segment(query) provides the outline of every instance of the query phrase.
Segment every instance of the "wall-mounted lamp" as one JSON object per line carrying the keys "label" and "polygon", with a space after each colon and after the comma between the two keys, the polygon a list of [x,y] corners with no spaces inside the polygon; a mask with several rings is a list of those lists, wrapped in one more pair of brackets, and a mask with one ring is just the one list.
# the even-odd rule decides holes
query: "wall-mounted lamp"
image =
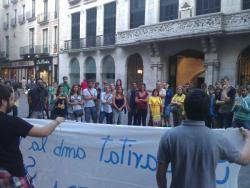
{"label": "wall-mounted lamp", "polygon": [[143,74],[143,70],[139,69],[137,71],[138,74]]}

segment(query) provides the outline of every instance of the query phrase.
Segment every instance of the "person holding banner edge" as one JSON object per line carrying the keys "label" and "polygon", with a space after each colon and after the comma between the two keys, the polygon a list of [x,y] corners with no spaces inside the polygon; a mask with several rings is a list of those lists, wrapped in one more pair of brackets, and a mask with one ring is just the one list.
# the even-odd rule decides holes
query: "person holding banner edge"
{"label": "person holding banner edge", "polygon": [[14,93],[12,89],[8,86],[0,85],[0,147],[0,188],[15,188],[19,187],[32,188],[34,187],[26,175],[24,167],[23,160],[21,152],[19,148],[20,141],[20,137],[24,137],[28,136],[35,137],[44,137],[50,135],[54,131],[56,127],[64,121],[64,118],[58,116],[55,121],[50,122],[47,126],[43,127],[36,127],[23,120],[18,117],[14,117],[7,115],[11,110],[14,104]]}
{"label": "person holding banner edge", "polygon": [[158,162],[156,177],[157,183],[159,188],[167,188],[167,183],[166,174],[169,163],[171,163],[172,179],[170,188],[184,188],[188,187],[197,188],[216,188],[215,171],[217,164],[220,160],[226,160],[232,163],[236,163],[242,165],[250,164],[250,131],[240,127],[240,132],[245,140],[244,148],[240,151],[224,136],[214,132],[205,126],[204,121],[209,111],[209,98],[205,92],[199,89],[195,89],[187,95],[184,105],[185,110],[188,120],[183,122],[181,126],[168,130],[162,137],[159,145],[157,158]]}

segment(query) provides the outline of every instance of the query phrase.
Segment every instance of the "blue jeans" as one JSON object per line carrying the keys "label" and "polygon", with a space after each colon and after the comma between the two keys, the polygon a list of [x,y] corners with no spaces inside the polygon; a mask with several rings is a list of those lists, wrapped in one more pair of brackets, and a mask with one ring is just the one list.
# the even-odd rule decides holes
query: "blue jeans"
{"label": "blue jeans", "polygon": [[104,119],[105,117],[106,119],[106,123],[108,124],[112,124],[112,112],[110,113],[106,113],[108,112],[101,111],[100,114],[99,119],[99,123],[103,123]]}
{"label": "blue jeans", "polygon": [[119,111],[115,109],[113,109],[113,124],[121,125],[123,120],[124,112],[125,111]]}
{"label": "blue jeans", "polygon": [[250,120],[244,120],[236,119],[236,117],[233,121],[233,127],[238,127],[236,128],[244,127],[246,129],[250,130]]}
{"label": "blue jeans", "polygon": [[92,118],[93,123],[97,123],[97,112],[96,107],[86,107],[84,108],[85,114],[85,121],[88,123],[90,123],[90,119]]}

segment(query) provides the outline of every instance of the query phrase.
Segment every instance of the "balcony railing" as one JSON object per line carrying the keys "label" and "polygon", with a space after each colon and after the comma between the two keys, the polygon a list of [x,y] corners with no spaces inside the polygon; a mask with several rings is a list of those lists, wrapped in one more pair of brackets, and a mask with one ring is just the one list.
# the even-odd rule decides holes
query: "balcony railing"
{"label": "balcony railing", "polygon": [[19,15],[18,17],[18,21],[20,25],[24,24],[25,22],[25,16],[23,15]]}
{"label": "balcony railing", "polygon": [[51,14],[47,13],[42,13],[38,15],[37,19],[37,23],[42,24],[48,23],[49,21],[49,15]]}
{"label": "balcony railing", "polygon": [[35,20],[36,18],[34,9],[32,12],[32,10],[27,12],[26,13],[26,19],[30,22]]}
{"label": "balcony railing", "polygon": [[68,0],[68,1],[70,5],[74,5],[80,2],[82,0]]}
{"label": "balcony railing", "polygon": [[8,30],[9,28],[9,23],[8,22],[4,22],[3,24],[3,28],[4,30]]}
{"label": "balcony railing", "polygon": [[151,25],[142,26],[138,28],[133,29],[120,32],[117,33],[116,45],[126,45],[136,43],[142,43],[155,41],[159,40],[167,40],[179,38],[187,38],[195,36],[201,36],[215,34],[221,34],[237,32],[249,32],[250,18],[250,10],[246,11],[242,11],[237,13],[227,14],[219,13],[215,13],[183,19],[173,20],[159,23]]}
{"label": "balcony railing", "polygon": [[102,36],[96,36],[84,38],[79,39],[69,40],[65,41],[64,45],[64,49],[67,50],[76,50],[92,48],[101,47],[110,46],[115,44],[116,42],[116,35],[106,35]]}
{"label": "balcony railing", "polygon": [[19,1],[17,0],[11,0],[12,5],[13,4],[15,4]]}
{"label": "balcony railing", "polygon": [[42,54],[46,55],[50,53],[50,46],[48,45],[49,46],[39,45],[35,45],[33,46],[28,46],[20,47],[20,56],[29,55],[40,55],[38,54],[42,55]]}
{"label": "balcony railing", "polygon": [[12,28],[16,27],[17,23],[16,19],[14,18],[12,18],[11,21],[11,27],[14,27]]}
{"label": "balcony railing", "polygon": [[3,6],[4,8],[8,8],[9,6],[9,0],[2,0],[3,4]]}

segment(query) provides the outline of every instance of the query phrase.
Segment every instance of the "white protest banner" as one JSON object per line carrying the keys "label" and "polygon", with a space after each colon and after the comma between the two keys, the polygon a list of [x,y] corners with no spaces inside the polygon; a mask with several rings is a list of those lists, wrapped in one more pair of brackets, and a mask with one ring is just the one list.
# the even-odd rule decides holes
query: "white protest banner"
{"label": "white protest banner", "polygon": [[[157,162],[156,158],[159,141],[162,134],[168,129],[164,128],[138,127],[101,125],[97,124],[89,124],[69,122],[65,122],[50,136],[46,138],[26,138],[21,140],[21,147],[24,159],[25,167],[29,175],[32,177],[37,188],[137,188],[153,188],[157,187],[155,177]],[[218,164],[216,182],[218,188],[237,188],[237,182],[240,166],[223,161]],[[239,147],[242,143],[242,139],[237,130],[215,130],[229,137]],[[27,120],[33,124],[39,126],[45,125],[49,122],[45,120]],[[169,184],[171,180],[171,171],[169,170],[167,174]]]}

